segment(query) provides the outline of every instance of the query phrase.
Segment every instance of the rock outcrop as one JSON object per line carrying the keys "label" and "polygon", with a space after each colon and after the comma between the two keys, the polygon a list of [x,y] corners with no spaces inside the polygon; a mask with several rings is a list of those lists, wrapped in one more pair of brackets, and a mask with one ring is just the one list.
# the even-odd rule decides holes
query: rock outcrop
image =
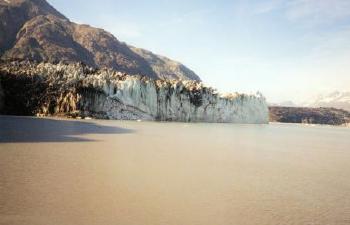
{"label": "rock outcrop", "polygon": [[[110,33],[102,29],[95,28],[87,25],[82,25],[74,23],[60,13],[44,0],[0,0],[0,55],[2,59],[34,60],[40,62],[47,62],[56,63],[60,61],[67,63],[78,62],[82,62],[87,65],[98,68],[106,67],[134,75],[139,74],[153,78],[177,78],[195,80],[201,79],[192,71],[183,65],[179,63],[161,56],[158,56],[148,51],[136,48],[132,48],[120,41]],[[150,55],[158,60],[150,60]]]}
{"label": "rock outcrop", "polygon": [[235,94],[222,96],[213,89],[205,86],[201,83],[196,81],[163,79],[155,80],[142,76],[132,76],[109,69],[102,69],[98,70],[81,64],[62,64],[19,62],[1,62],[0,67],[0,82],[4,89],[4,102],[3,113],[29,115],[30,114],[88,116],[96,118],[119,119],[134,119],[168,121],[201,122],[263,123],[268,123],[268,108],[264,97],[259,94],[255,95]]}
{"label": "rock outcrop", "polygon": [[350,123],[350,112],[344,110],[332,108],[322,108],[300,107],[269,107],[270,117],[270,122],[296,123],[317,124],[340,125],[342,125]]}

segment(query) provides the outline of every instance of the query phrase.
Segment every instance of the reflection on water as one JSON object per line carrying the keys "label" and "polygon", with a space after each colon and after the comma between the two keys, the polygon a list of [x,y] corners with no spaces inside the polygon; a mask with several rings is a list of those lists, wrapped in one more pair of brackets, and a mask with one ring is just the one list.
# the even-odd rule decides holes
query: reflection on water
{"label": "reflection on water", "polygon": [[350,225],[350,129],[318,126],[314,127],[275,124],[269,125],[197,124],[111,121],[79,121],[0,117],[0,224],[25,224],[32,225],[65,224],[117,224],[146,225],[165,224],[174,225],[219,224],[258,225],[301,224]]}

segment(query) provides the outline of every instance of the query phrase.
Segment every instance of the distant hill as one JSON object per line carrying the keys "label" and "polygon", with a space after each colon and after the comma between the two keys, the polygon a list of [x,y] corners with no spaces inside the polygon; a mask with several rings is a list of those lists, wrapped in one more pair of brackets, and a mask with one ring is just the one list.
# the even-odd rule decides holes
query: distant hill
{"label": "distant hill", "polygon": [[297,106],[294,102],[290,101],[282,101],[284,102],[272,103],[268,103],[269,106],[274,106],[289,107],[297,107]]}
{"label": "distant hill", "polygon": [[285,107],[269,106],[270,120],[271,122],[294,123],[318,124],[341,125],[350,123],[350,113],[344,110],[332,108],[321,108],[299,107]]}
{"label": "distant hill", "polygon": [[201,79],[195,73],[180,63],[152,53],[146,50],[130,47],[126,44],[120,41],[110,33],[102,29],[95,28],[88,25],[81,25],[72,22],[44,0],[0,0],[0,55],[3,60],[14,59],[20,60],[25,59],[55,63],[60,61],[69,63],[74,62],[82,62],[89,66],[98,67],[106,67],[130,74],[139,74],[154,78],[177,78],[195,80],[199,81]]}

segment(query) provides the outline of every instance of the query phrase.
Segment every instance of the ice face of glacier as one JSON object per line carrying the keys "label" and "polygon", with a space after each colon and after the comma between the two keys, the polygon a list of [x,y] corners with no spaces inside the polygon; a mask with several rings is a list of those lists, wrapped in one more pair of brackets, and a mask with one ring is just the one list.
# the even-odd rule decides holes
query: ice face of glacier
{"label": "ice face of glacier", "polygon": [[242,123],[268,123],[268,109],[265,98],[260,94],[252,95],[240,94],[220,95],[213,89],[195,81],[169,80],[154,80],[140,76],[130,76],[108,69],[97,70],[78,64],[56,64],[42,63],[33,65],[32,63],[12,63],[12,66],[0,67],[8,74],[21,74],[27,76],[37,76],[46,83],[49,88],[55,87],[53,91],[46,91],[53,94],[48,100],[40,104],[38,113],[49,114],[69,113],[74,112],[99,118],[120,119],[135,119],[169,121],[196,122],[219,122]]}
{"label": "ice face of glacier", "polygon": [[2,111],[3,103],[3,102],[4,95],[3,90],[0,82],[0,113]]}
{"label": "ice face of glacier", "polygon": [[262,96],[250,95],[242,95],[238,94],[230,96],[222,96],[216,93],[212,89],[204,87],[201,83],[182,81],[156,81],[144,80],[133,77],[116,83],[111,83],[103,88],[104,92],[108,98],[115,100],[122,103],[127,106],[134,107],[145,114],[147,116],[157,120],[174,121],[198,122],[202,121],[209,122],[255,123],[267,123],[267,117],[268,113],[265,100]]}

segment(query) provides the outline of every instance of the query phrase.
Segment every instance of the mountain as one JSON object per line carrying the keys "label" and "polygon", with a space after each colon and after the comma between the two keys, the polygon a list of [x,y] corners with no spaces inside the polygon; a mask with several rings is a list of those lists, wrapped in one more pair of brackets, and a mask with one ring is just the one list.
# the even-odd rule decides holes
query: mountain
{"label": "mountain", "polygon": [[130,47],[132,51],[139,55],[143,58],[150,64],[152,68],[160,78],[184,79],[188,79],[195,80],[199,81],[200,80],[199,76],[189,69],[180,63],[163,56],[157,55],[151,52],[144,49],[136,48],[132,46],[128,46]]}
{"label": "mountain", "polygon": [[25,59],[55,63],[60,61],[65,63],[78,62],[82,62],[89,66],[102,68],[106,67],[130,74],[139,74],[147,76],[151,78],[166,78],[187,79],[200,81],[199,76],[183,65],[167,58],[139,48],[131,47],[120,41],[110,33],[102,29],[92,27],[88,25],[84,25],[73,23],[44,0],[0,0],[0,55],[2,60],[21,60]]}
{"label": "mountain", "polygon": [[285,101],[281,102],[275,103],[270,103],[267,105],[271,106],[275,106],[288,107],[297,107],[297,105],[292,101]]}
{"label": "mountain", "polygon": [[350,92],[344,92],[336,91],[325,95],[321,95],[316,98],[312,103],[308,104],[309,106],[316,107],[329,107],[347,110],[348,111],[350,111]]}

